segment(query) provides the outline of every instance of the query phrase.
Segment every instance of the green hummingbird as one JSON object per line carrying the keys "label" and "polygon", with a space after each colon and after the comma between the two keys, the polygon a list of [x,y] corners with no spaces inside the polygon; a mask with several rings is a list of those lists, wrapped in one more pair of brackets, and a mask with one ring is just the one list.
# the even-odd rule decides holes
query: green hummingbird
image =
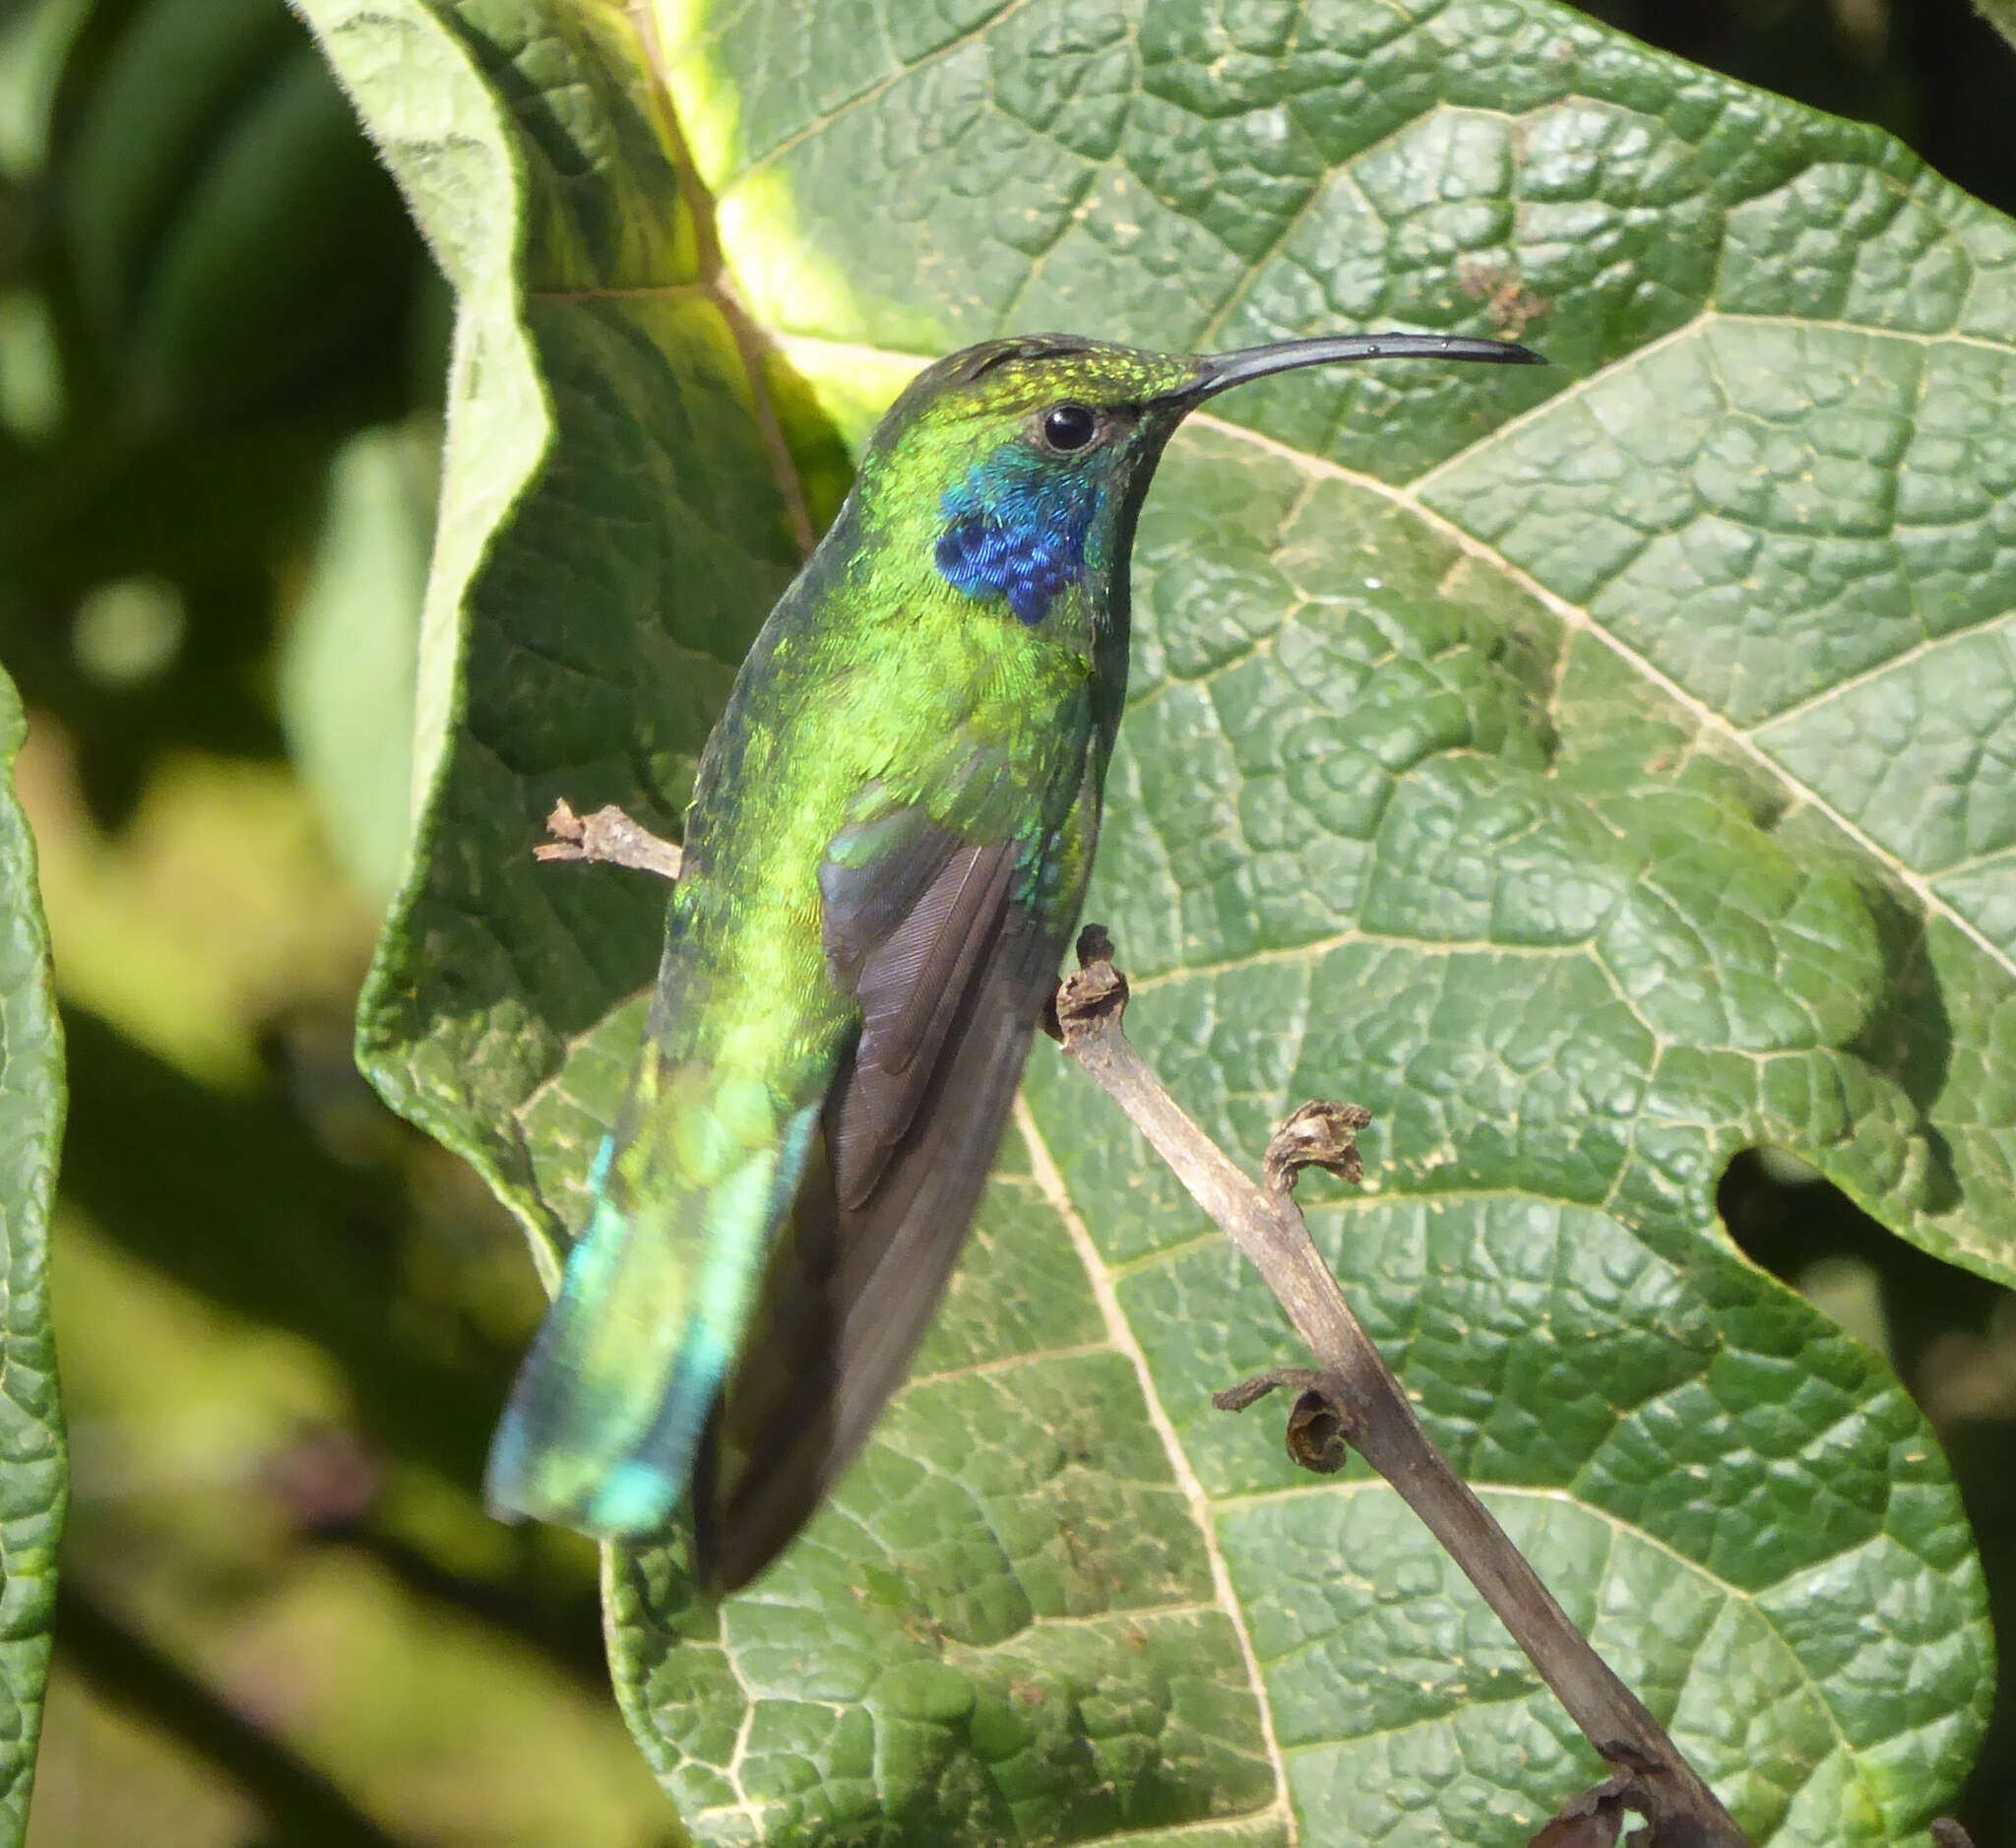
{"label": "green hummingbird", "polygon": [[1207,358],[1137,350],[1060,335],[990,340],[932,364],[908,387],[873,435],[838,519],[758,634],[700,762],[645,1042],[614,1127],[592,1167],[593,1212],[496,1432],[485,1480],[489,1505],[608,1537],[659,1533],[689,1503],[698,1580],[717,1595],[747,1583],[791,1540],[854,1455],[905,1373],[962,1245],[1088,881],[1128,666],[1130,552],[1139,509],[1162,452],[1184,415],[1221,391],[1296,367],[1387,357],[1539,363],[1523,347],[1477,339],[1391,334],[1304,339]]}

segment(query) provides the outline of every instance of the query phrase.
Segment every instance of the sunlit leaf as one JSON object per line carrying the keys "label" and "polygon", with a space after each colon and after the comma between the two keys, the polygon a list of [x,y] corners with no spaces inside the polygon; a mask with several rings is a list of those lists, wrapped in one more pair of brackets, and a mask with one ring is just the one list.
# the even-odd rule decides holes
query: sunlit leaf
{"label": "sunlit leaf", "polygon": [[[1254,9],[1072,4],[668,7],[647,33],[589,0],[443,7],[319,2],[308,9],[462,294],[461,357],[423,667],[422,744],[434,795],[362,1021],[365,1060],[401,1108],[481,1163],[552,1265],[636,1040],[663,896],[637,874],[536,867],[529,851],[555,796],[671,821],[738,651],[789,569],[801,468],[833,455],[803,386],[850,439],[926,356],[1000,329],[1061,326],[1165,348],[1211,349],[1348,325],[1520,332],[1556,362],[1544,373],[1364,367],[1261,387],[1194,424],[1166,465],[1139,537],[1133,680],[1093,903],[1137,981],[1136,1034],[1206,1128],[1250,1157],[1279,1114],[1310,1094],[1371,1105],[1367,1189],[1315,1207],[1319,1238],[1456,1462],[1759,1839],[1809,1844],[1905,1840],[1948,1798],[1981,1736],[1991,1667],[1977,1561],[1937,1445],[1882,1365],[1732,1252],[1714,1209],[1728,1160],[1758,1143],[1796,1151],[1902,1236],[1993,1278],[2016,1278],[2016,561],[2005,513],[2016,478],[2016,233],[1881,136],[1741,90],[1541,3]],[[936,1333],[868,1454],[778,1569],[719,1610],[691,1604],[670,1553],[611,1559],[614,1666],[631,1723],[694,1833],[709,1840],[1183,1839],[1518,1841],[1598,1767],[1507,1639],[1382,1486],[1295,1478],[1261,1417],[1222,1419],[1208,1391],[1294,1352],[1277,1309],[1112,1111],[1040,1047],[1025,1113]],[[682,144],[713,205],[697,223],[679,180]],[[753,361],[741,302],[789,360]]]}

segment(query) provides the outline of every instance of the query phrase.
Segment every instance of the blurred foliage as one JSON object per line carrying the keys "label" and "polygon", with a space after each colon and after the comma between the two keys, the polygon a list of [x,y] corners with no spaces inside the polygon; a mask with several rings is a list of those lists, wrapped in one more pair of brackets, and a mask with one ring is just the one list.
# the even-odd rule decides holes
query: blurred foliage
{"label": "blurred foliage", "polygon": [[[392,1118],[355,1077],[347,1040],[353,992],[406,844],[413,661],[447,341],[447,298],[339,93],[281,0],[6,0],[0,7],[0,651],[33,716],[20,791],[37,833],[70,1050],[72,1097],[55,1262],[56,1318],[75,1448],[66,1589],[31,1841],[43,1848],[347,1842],[643,1844],[675,1839],[675,1824],[611,1706],[600,1667],[594,1553],[566,1536],[490,1524],[475,1492],[487,1424],[541,1301],[515,1233],[467,1170]],[[1721,1204],[1740,1242],[1894,1362],[1946,1440],[1979,1533],[2002,1635],[2016,1634],[2016,1301],[1895,1241],[1796,1164],[1750,1156],[1730,1171]],[[2016,59],[1961,0],[1597,0],[1588,11],[1672,50],[1825,108],[1882,122],[1984,200],[2016,210]],[[1964,1816],[1981,1848],[2016,1845],[2016,1710],[2009,1678]]]}
{"label": "blurred foliage", "polygon": [[54,1291],[69,1411],[79,1433],[56,1670],[31,1840],[39,1845],[414,1841],[651,1844],[674,1829],[606,1696],[593,1549],[566,1536],[497,1528],[474,1493],[489,1419],[540,1302],[515,1235],[464,1168],[391,1118],[357,1078],[348,1049],[355,988],[407,833],[414,640],[430,530],[449,302],[346,101],[282,0],[17,0],[0,12],[0,651],[32,713],[18,783],[39,839],[68,1034],[72,1103]]}
{"label": "blurred foliage", "polygon": [[100,819],[122,823],[161,754],[179,745],[252,759],[282,755],[270,678],[287,582],[322,522],[331,449],[353,431],[438,403],[448,311],[398,198],[307,35],[278,0],[37,0],[13,9],[0,220],[0,649],[32,709],[62,718],[76,744],[84,790]]}

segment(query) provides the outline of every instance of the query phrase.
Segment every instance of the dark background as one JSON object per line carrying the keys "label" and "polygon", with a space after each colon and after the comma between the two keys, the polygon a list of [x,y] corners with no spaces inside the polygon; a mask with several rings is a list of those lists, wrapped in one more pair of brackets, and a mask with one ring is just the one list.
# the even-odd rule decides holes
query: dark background
{"label": "dark background", "polygon": [[[607,1698],[592,1549],[566,1536],[488,1523],[474,1491],[490,1421],[540,1305],[515,1231],[468,1172],[379,1107],[349,1064],[347,1020],[404,836],[411,668],[438,445],[450,304],[346,109],[282,0],[0,0],[0,652],[33,718],[18,778],[38,836],[69,1041],[72,1095],[54,1285],[76,1472],[45,1742],[31,1838],[37,1848],[200,1848],[407,1842],[644,1847],[677,1830]],[[2001,1635],[2016,1636],[2016,1300],[1892,1240],[1828,1187],[1748,1156],[1726,1179],[1723,1212],[1743,1246],[1890,1357],[1946,1442],[1980,1536]],[[1589,12],[1681,55],[1829,110],[1881,123],[1981,199],[2016,211],[2016,55],[1959,0],[1606,0]],[[1962,1812],[1981,1848],[2016,1848],[2016,1706],[2006,1675],[1993,1735]]]}

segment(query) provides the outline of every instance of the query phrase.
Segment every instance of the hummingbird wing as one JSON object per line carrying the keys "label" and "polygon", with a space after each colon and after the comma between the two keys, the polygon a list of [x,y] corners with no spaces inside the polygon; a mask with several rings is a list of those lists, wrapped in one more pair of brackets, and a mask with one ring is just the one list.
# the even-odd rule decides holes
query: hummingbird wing
{"label": "hummingbird wing", "polygon": [[[616,1126],[595,1166],[595,1209],[519,1378],[492,1446],[485,1488],[492,1508],[551,1518],[601,1536],[659,1532],[688,1498],[702,1582],[720,1592],[747,1582],[790,1540],[860,1446],[906,1370],[963,1243],[1090,864],[1089,803],[1017,787],[995,754],[968,757],[963,797],[937,818],[871,789],[829,844],[818,876],[824,980],[788,998],[794,1055],[732,1059],[707,1036],[734,961],[702,955],[697,918],[671,929],[651,1030]],[[696,885],[673,905],[712,903]]]}
{"label": "hummingbird wing", "polygon": [[791,1539],[858,1449],[905,1373],[963,1244],[1073,918],[1089,855],[1082,802],[1056,835],[977,842],[916,808],[897,810],[840,838],[820,874],[828,969],[860,1005],[861,1028],[828,1091],[816,1149],[772,1252],[764,1293],[697,1461],[692,1501],[701,1577],[717,1592],[745,1584]]}

